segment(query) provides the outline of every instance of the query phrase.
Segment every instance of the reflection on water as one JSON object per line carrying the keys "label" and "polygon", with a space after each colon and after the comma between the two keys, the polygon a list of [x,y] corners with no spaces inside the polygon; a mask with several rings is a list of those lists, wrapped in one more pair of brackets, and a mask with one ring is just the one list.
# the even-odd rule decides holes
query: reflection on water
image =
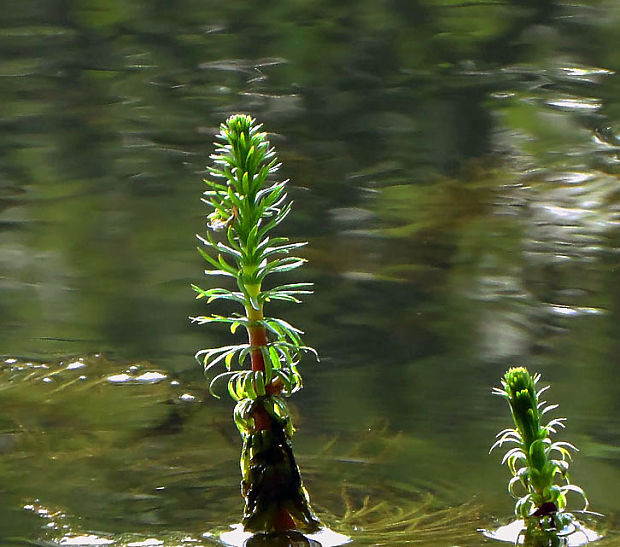
{"label": "reflection on water", "polygon": [[[586,523],[576,522],[562,530],[549,533],[547,541],[541,539],[539,544],[531,538],[526,539],[526,526],[524,520],[516,520],[506,525],[501,526],[495,530],[482,530],[484,536],[497,541],[507,543],[514,545],[522,544],[543,547],[554,545],[558,547],[577,547],[600,541],[604,537],[603,533],[594,530],[588,527],[588,521],[596,523],[596,518],[603,515],[591,514],[583,514],[582,516],[586,517]],[[544,538],[546,534],[541,534]]]}
{"label": "reflection on water", "polygon": [[[197,348],[220,345],[222,332],[192,327],[186,317],[202,313],[188,286],[202,275],[193,235],[204,227],[201,184],[217,125],[231,112],[244,111],[259,117],[278,146],[296,205],[287,229],[296,238],[309,240],[307,277],[316,283],[317,293],[301,307],[282,309],[321,352],[321,366],[305,365],[306,389],[298,398],[296,443],[312,493],[335,530],[355,536],[360,531],[341,519],[343,485],[359,494],[352,507],[364,507],[363,489],[371,496],[368,508],[410,497],[418,508],[426,493],[438,502],[428,514],[477,500],[482,519],[510,515],[504,470],[486,452],[504,413],[488,392],[509,364],[525,364],[549,378],[580,448],[573,471],[598,510],[612,516],[620,509],[612,484],[618,484],[618,356],[619,90],[618,5],[605,0],[582,2],[361,2],[354,11],[344,2],[249,3],[182,0],[176,3],[81,0],[69,4],[34,0],[6,8],[0,37],[0,353],[5,356],[1,374],[0,463],[5,493],[0,499],[0,521],[5,537],[41,538],[41,523],[23,505],[54,507],[71,518],[70,533],[116,541],[124,534],[139,534],[125,542],[166,541],[164,530],[180,530],[200,542],[205,530],[237,521],[238,437],[230,422],[228,402],[211,400],[193,356]],[[421,532],[405,526],[398,532],[388,521],[374,528],[365,520],[368,541],[402,544]],[[422,535],[425,545],[466,544],[472,518],[448,537],[446,521]],[[100,352],[114,358],[69,358]],[[407,522],[415,508],[400,502]]]}
{"label": "reflection on water", "polygon": [[351,538],[328,529],[324,528],[315,533],[306,535],[296,532],[291,532],[283,534],[258,534],[254,536],[250,533],[243,531],[243,526],[239,524],[231,527],[231,531],[223,532],[220,536],[220,540],[226,545],[233,547],[257,547],[261,546],[268,547],[334,547],[350,543]]}

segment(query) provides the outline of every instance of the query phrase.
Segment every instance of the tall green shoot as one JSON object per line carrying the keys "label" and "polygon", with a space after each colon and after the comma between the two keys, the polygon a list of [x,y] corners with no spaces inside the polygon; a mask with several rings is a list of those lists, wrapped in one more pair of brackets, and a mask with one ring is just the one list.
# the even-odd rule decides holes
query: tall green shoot
{"label": "tall green shoot", "polygon": [[211,169],[202,201],[210,208],[206,234],[197,236],[201,244],[198,250],[209,265],[205,275],[233,279],[235,287],[202,288],[193,286],[198,298],[208,301],[227,300],[239,305],[243,313],[235,312],[225,316],[213,314],[191,318],[198,324],[222,323],[228,325],[233,335],[240,326],[247,331],[247,342],[201,350],[196,355],[207,373],[219,366],[223,368],[210,382],[210,391],[221,380],[227,380],[228,392],[235,401],[234,419],[243,440],[241,460],[242,490],[245,501],[243,522],[246,532],[275,532],[294,529],[314,532],[321,524],[310,508],[308,497],[292,452],[291,439],[293,428],[285,398],[302,388],[302,380],[298,367],[303,352],[317,353],[302,342],[302,332],[283,319],[265,315],[265,305],[274,300],[299,303],[299,296],[311,293],[312,283],[291,283],[266,287],[265,282],[269,276],[294,270],[306,261],[290,254],[306,243],[291,243],[288,238],[272,235],[291,210],[291,202],[287,199],[286,182],[276,180],[275,175],[280,165],[266,135],[250,116],[238,114],[230,117],[221,126]]}

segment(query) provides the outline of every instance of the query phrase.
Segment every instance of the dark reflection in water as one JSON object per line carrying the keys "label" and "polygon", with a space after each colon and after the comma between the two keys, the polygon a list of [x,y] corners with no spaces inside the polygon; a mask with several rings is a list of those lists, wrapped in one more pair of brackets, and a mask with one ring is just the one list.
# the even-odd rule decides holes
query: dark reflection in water
{"label": "dark reflection in water", "polygon": [[[307,390],[293,401],[299,406],[297,445],[308,461],[320,463],[330,439],[354,445],[371,428],[368,440],[381,463],[349,460],[345,469],[368,490],[388,480],[458,506],[475,496],[483,515],[506,516],[512,511],[504,471],[486,452],[495,432],[509,423],[489,391],[509,364],[520,363],[543,373],[569,422],[566,438],[582,448],[571,468],[599,512],[618,512],[618,422],[619,286],[618,277],[620,66],[620,12],[617,2],[483,1],[335,2],[232,2],[10,1],[4,11],[0,42],[0,354],[37,363],[102,352],[121,363],[147,363],[168,378],[147,387],[155,391],[175,377],[201,387],[200,370],[191,357],[197,349],[220,343],[226,332],[193,328],[185,318],[203,312],[188,286],[200,278],[203,265],[194,250],[194,233],[205,228],[200,188],[216,127],[230,112],[255,114],[274,135],[296,204],[286,229],[296,238],[310,240],[305,279],[315,281],[318,291],[301,307],[281,309],[322,353],[322,365],[305,367]],[[197,422],[182,457],[169,463],[175,437],[185,431],[183,405],[142,400],[128,413],[119,411],[139,398],[140,386],[124,386],[80,399],[77,379],[65,393],[0,387],[7,415],[0,433],[0,458],[7,495],[0,503],[7,536],[35,538],[42,523],[20,508],[27,503],[67,510],[89,524],[81,528],[115,534],[192,528],[191,521],[233,523],[238,513],[236,454],[239,442],[228,418],[230,403],[208,399],[191,414]],[[50,459],[44,435],[30,435],[31,444],[15,452],[16,437],[60,427],[63,463]],[[307,471],[315,505],[342,478],[326,481],[323,463]],[[155,490],[155,482],[178,464],[182,485],[171,498]],[[196,496],[218,510],[209,519],[197,509]],[[121,445],[143,446],[129,465]],[[125,511],[147,519],[135,529]],[[213,458],[224,466],[204,472]],[[115,373],[135,375],[120,364]],[[55,400],[53,414],[40,412]],[[444,541],[431,534],[425,544]],[[409,530],[391,543],[401,545]]]}

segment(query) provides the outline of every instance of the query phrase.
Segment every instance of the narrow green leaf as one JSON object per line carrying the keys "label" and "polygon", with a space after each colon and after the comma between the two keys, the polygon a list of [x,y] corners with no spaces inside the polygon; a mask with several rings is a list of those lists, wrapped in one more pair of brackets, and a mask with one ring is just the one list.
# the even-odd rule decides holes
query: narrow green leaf
{"label": "narrow green leaf", "polygon": [[244,389],[249,398],[256,399],[257,393],[254,387],[253,378],[253,374],[254,373],[250,372],[246,374],[244,382]]}
{"label": "narrow green leaf", "polygon": [[268,349],[270,363],[271,361],[272,368],[276,370],[280,368],[281,363],[278,354],[277,350],[272,346],[269,346]]}
{"label": "narrow green leaf", "polygon": [[231,370],[231,364],[232,360],[235,355],[236,352],[228,352],[230,353],[226,354],[225,361],[225,366],[227,370]]}
{"label": "narrow green leaf", "polygon": [[266,393],[265,386],[265,382],[264,375],[262,371],[258,371],[254,373],[254,375],[256,388],[256,392],[258,396],[264,396]]}
{"label": "narrow green leaf", "polygon": [[273,369],[270,352],[269,347],[261,347],[261,351],[263,358],[264,365],[265,371],[265,383],[268,384],[272,381],[273,377]]}

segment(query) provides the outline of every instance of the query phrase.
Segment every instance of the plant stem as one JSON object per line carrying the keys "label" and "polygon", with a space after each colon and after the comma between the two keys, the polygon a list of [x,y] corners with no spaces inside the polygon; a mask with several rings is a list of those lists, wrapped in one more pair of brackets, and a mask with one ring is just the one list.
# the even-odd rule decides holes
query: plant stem
{"label": "plant stem", "polygon": [[[249,342],[252,347],[251,356],[251,366],[253,371],[258,372],[258,371],[265,372],[264,360],[261,348],[266,347],[268,342],[267,338],[266,329],[262,326],[255,324],[264,319],[263,310],[263,306],[261,303],[258,309],[254,308],[251,302],[246,301],[245,305],[246,317],[250,320],[250,324],[247,328]],[[246,285],[249,297],[256,300],[261,291],[261,283],[256,284],[250,284]]]}
{"label": "plant stem", "polygon": [[[265,327],[256,325],[247,327],[249,344],[252,346],[251,355],[251,367],[254,372],[265,372],[264,358],[262,348],[267,346],[268,341]],[[256,430],[269,430],[271,421],[267,412],[262,406],[257,406],[253,413]],[[259,322],[264,318],[263,311],[263,305],[259,304],[259,309],[255,309],[251,303],[247,303],[245,307],[247,318],[252,322]],[[246,285],[246,289],[252,298],[256,298],[260,294],[261,284],[255,284],[253,285]]]}
{"label": "plant stem", "polygon": [[[252,347],[251,356],[251,369],[256,372],[260,371],[264,373],[265,369],[264,358],[261,349],[262,348],[267,346],[268,341],[265,327],[261,326],[248,326],[247,330],[249,343]],[[262,309],[256,310],[249,306],[246,310],[246,315],[250,321],[259,321],[263,319],[263,314]]]}

